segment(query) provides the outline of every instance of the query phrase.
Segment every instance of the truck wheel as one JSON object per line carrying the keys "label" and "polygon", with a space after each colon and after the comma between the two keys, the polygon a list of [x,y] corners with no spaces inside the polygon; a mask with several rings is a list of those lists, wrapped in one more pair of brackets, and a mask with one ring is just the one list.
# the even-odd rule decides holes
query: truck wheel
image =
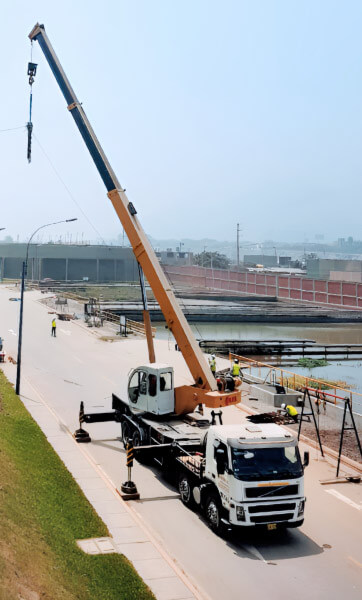
{"label": "truck wheel", "polygon": [[130,442],[132,438],[132,429],[130,425],[127,421],[123,421],[121,429],[122,433],[122,440],[124,448],[126,449],[128,442]]}
{"label": "truck wheel", "polygon": [[189,478],[187,474],[181,474],[179,478],[178,487],[181,499],[184,505],[191,509],[193,509],[197,506],[193,497],[192,486]]}
{"label": "truck wheel", "polygon": [[207,497],[205,505],[205,514],[209,527],[218,535],[222,535],[224,531],[224,527],[221,520],[222,516],[222,508],[220,500],[216,493],[212,493]]}
{"label": "truck wheel", "polygon": [[[136,452],[135,455],[136,460],[141,464],[146,464],[150,462],[150,455],[147,454],[147,451],[144,451],[140,452]],[[135,431],[133,435],[133,443],[134,447],[138,446],[142,446],[143,444],[139,430],[135,430]]]}

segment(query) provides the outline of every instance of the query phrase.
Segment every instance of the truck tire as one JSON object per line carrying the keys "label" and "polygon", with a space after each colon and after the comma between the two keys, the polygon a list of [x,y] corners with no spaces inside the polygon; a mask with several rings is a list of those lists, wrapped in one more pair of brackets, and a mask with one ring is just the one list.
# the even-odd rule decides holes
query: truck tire
{"label": "truck tire", "polygon": [[132,437],[132,428],[128,421],[123,421],[122,424],[121,428],[122,436],[122,440],[124,448],[126,449],[128,442],[131,441]]}
{"label": "truck tire", "polygon": [[[151,460],[151,456],[150,451],[141,451],[139,452],[135,452],[135,457],[137,461],[141,464],[148,464]],[[133,443],[134,447],[141,446],[144,444],[141,438],[140,432],[136,429],[133,434]]]}
{"label": "truck tire", "polygon": [[222,507],[221,502],[219,497],[216,493],[212,492],[207,496],[205,504],[205,514],[207,522],[210,528],[218,535],[222,536],[225,530],[225,528],[222,522]]}
{"label": "truck tire", "polygon": [[178,488],[182,502],[186,506],[192,510],[196,508],[196,503],[193,496],[192,487],[193,487],[191,483],[190,478],[187,473],[181,473],[179,479],[178,484]]}

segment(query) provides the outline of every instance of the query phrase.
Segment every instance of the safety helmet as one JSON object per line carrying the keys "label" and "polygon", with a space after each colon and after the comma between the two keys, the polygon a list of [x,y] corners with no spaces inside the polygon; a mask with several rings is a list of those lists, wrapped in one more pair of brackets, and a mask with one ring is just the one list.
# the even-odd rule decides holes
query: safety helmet
{"label": "safety helmet", "polygon": [[234,360],[234,363],[239,363],[239,361],[236,357]]}
{"label": "safety helmet", "polygon": [[215,359],[215,355],[213,353],[211,356],[212,359]]}
{"label": "safety helmet", "polygon": [[284,403],[282,403],[281,406],[282,409],[285,409],[286,408],[286,404]]}

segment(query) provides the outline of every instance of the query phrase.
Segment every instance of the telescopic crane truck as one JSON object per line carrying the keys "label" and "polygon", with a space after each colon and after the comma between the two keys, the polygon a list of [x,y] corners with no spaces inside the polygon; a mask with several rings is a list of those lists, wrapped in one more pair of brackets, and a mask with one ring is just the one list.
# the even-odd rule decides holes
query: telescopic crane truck
{"label": "telescopic crane truck", "polygon": [[[190,327],[178,304],[174,294],[151,245],[137,217],[137,211],[127,197],[110,164],[88,120],[81,104],[78,100],[48,38],[43,25],[36,24],[29,35],[30,40],[38,42],[58,83],[67,103],[67,107],[73,117],[107,190],[110,199],[132,246],[135,256],[150,285],[163,313],[168,327],[172,333],[190,371],[195,383],[174,388],[174,406],[168,411],[179,415],[191,412],[201,403],[211,408],[218,408],[241,402],[241,391],[220,392],[204,356],[194,337]],[[149,331],[148,336],[149,349],[152,342]],[[152,368],[152,375],[158,370],[155,364]],[[144,371],[148,374],[148,366]],[[146,331],[150,329],[146,324]]]}
{"label": "telescopic crane truck", "polygon": [[[144,305],[144,315],[150,362],[133,370],[129,376],[127,401],[112,394],[112,412],[85,414],[81,403],[80,424],[107,421],[121,422],[123,444],[132,439],[134,445],[140,447],[137,453],[139,461],[151,459],[178,475],[178,485],[182,501],[189,507],[198,506],[204,509],[209,525],[218,533],[225,525],[242,526],[268,525],[271,530],[278,526],[297,527],[302,524],[304,511],[303,468],[308,462],[307,454],[302,465],[296,441],[292,435],[277,425],[245,425],[224,426],[219,412],[220,425],[216,425],[214,411],[211,423],[195,410],[201,404],[213,409],[238,404],[241,399],[241,388],[226,383],[225,390],[220,390],[181,310],[151,246],[139,222],[136,209],[128,199],[110,165],[49,41],[43,25],[36,24],[29,35],[29,39],[38,41],[65,98],[70,111],[107,189],[109,197],[129,239],[139,266]],[[152,336],[143,279],[144,272],[194,380],[193,385],[175,386],[172,366],[155,363]],[[78,441],[91,441],[88,435],[81,427]]]}

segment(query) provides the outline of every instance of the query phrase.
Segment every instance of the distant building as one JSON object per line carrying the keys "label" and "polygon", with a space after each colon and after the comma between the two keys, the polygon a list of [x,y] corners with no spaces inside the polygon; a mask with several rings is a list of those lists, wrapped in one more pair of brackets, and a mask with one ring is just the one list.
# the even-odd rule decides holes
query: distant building
{"label": "distant building", "polygon": [[362,282],[362,260],[326,259],[307,259],[306,263],[307,271],[307,277],[318,279],[322,279],[343,281]]}
{"label": "distant building", "polygon": [[266,267],[274,267],[278,266],[278,260],[276,255],[270,255],[257,254],[253,255],[244,255],[244,266],[251,266],[255,267],[257,265],[262,265]]}
{"label": "distant building", "polygon": [[[50,244],[30,244],[27,277],[31,280],[40,280],[47,278],[59,281],[86,281],[103,283],[117,281],[133,282],[139,279],[137,263],[131,247],[92,245],[80,245]],[[0,278],[16,279],[21,277],[22,263],[25,259],[27,245],[18,243],[0,243]]]}
{"label": "distant building", "polygon": [[279,256],[279,266],[282,267],[287,267],[291,266],[292,258],[289,256]]}
{"label": "distant building", "polygon": [[192,263],[193,253],[191,252],[173,251],[172,248],[168,248],[166,251],[162,250],[160,251],[156,251],[156,255],[158,258],[161,264],[174,266],[176,265],[180,266],[187,265],[191,265]]}

